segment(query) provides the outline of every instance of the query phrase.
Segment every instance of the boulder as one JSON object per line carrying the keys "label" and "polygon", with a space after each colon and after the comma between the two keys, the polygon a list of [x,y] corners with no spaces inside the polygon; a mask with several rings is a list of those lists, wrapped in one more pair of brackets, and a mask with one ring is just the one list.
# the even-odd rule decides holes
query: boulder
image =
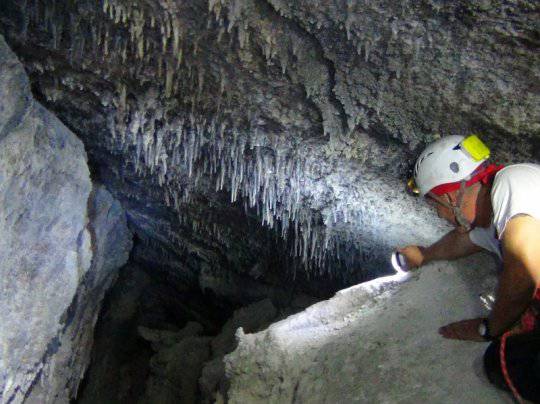
{"label": "boulder", "polygon": [[246,334],[240,329],[237,333],[238,347],[224,359],[229,390],[228,395],[229,403],[258,403],[307,402],[311,403],[352,402],[370,403],[415,402],[453,403],[460,402],[511,402],[509,398],[489,384],[483,374],[482,356],[487,344],[443,339],[437,332],[439,327],[454,321],[485,316],[487,312],[478,296],[494,289],[495,275],[484,260],[485,256],[453,263],[436,263],[427,266],[413,276],[396,275],[378,279],[343,290],[330,300],[320,302],[299,313],[272,325],[266,330],[253,334]]}
{"label": "boulder", "polygon": [[131,248],[131,237],[122,208],[103,187],[92,185],[83,143],[51,113],[33,99],[25,70],[0,36],[0,324],[0,402],[19,403],[26,398],[28,402],[67,402],[74,394],[87,365],[93,329],[103,295],[119,266],[126,262]]}

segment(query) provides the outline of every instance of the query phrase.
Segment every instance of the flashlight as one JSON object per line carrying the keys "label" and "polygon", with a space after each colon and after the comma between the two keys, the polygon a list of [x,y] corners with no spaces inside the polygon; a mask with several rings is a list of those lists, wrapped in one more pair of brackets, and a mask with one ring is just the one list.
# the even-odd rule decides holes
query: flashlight
{"label": "flashlight", "polygon": [[404,255],[397,251],[392,254],[391,258],[391,262],[393,267],[396,272],[406,272],[408,271],[408,267],[407,262]]}

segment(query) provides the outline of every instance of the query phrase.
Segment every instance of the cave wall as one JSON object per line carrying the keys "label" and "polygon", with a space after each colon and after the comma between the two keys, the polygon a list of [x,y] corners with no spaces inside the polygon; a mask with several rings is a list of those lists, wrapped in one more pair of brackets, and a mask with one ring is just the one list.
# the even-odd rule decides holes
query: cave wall
{"label": "cave wall", "polygon": [[[37,1],[27,2],[7,1],[1,16],[1,28],[29,71],[35,94],[84,140],[96,174],[127,208],[131,226],[143,242],[136,255],[188,282],[213,289],[231,276],[275,283],[275,273],[287,273],[286,280],[301,279],[301,285],[326,276],[342,286],[386,272],[388,252],[400,243],[431,241],[445,230],[424,205],[403,194],[403,184],[412,161],[423,145],[440,135],[481,133],[494,150],[494,157],[502,162],[539,160],[538,128],[538,2],[526,1],[441,2],[307,1],[250,0],[140,1],[103,0],[99,2]],[[219,292],[224,295],[238,293],[231,289]],[[277,241],[271,228],[284,237]],[[274,266],[264,264],[274,257]]]}
{"label": "cave wall", "polygon": [[131,234],[128,229],[124,210],[105,188],[91,181],[84,144],[52,114],[32,98],[28,77],[18,59],[0,35],[0,344],[0,403],[41,402],[66,402],[74,396],[89,361],[94,327],[104,293],[114,280],[118,269],[126,262],[132,245]]}

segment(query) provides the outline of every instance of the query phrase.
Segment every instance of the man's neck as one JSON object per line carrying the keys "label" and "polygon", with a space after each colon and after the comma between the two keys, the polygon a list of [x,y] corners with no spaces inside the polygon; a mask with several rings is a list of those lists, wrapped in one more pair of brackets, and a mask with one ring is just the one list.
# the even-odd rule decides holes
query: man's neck
{"label": "man's neck", "polygon": [[476,226],[483,227],[490,227],[492,220],[493,212],[491,200],[491,185],[482,185],[479,191],[476,204],[477,212],[476,218],[475,222]]}

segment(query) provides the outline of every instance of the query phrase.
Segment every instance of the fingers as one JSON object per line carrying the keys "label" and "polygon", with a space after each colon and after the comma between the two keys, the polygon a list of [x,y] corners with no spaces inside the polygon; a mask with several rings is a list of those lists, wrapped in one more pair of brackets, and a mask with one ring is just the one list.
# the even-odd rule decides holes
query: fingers
{"label": "fingers", "polygon": [[471,319],[449,324],[442,327],[438,330],[439,334],[443,337],[449,339],[484,342],[484,339],[479,335],[478,330],[478,322],[482,319]]}
{"label": "fingers", "polygon": [[398,249],[398,252],[402,254],[405,258],[407,262],[409,269],[419,268],[422,264],[424,257],[422,251],[418,246],[411,245]]}
{"label": "fingers", "polygon": [[456,329],[453,328],[451,324],[447,326],[441,327],[438,331],[441,336],[448,339],[462,339]]}

